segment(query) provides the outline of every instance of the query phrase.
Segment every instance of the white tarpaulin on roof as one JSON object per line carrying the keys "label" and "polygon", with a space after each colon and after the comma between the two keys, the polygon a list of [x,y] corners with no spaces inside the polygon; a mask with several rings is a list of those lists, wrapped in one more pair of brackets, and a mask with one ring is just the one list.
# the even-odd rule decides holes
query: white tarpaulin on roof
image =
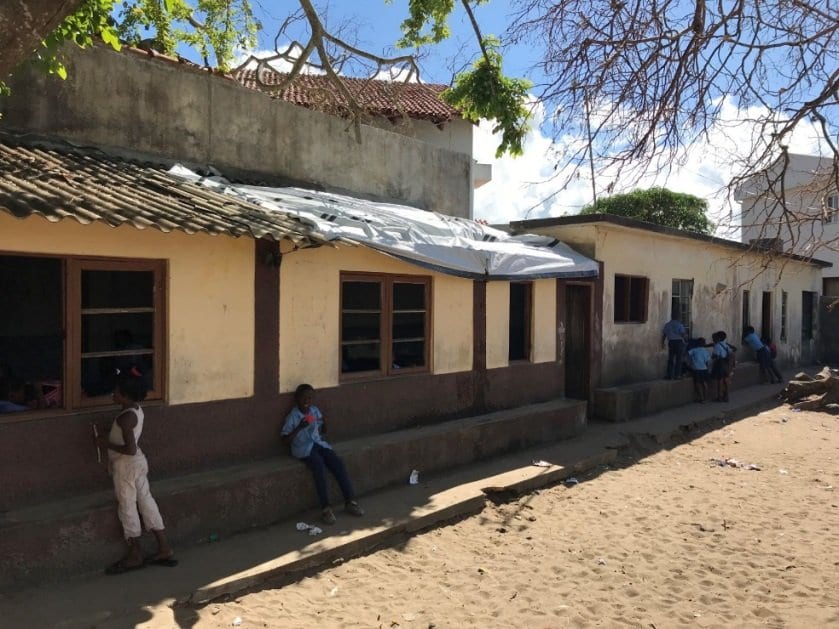
{"label": "white tarpaulin on roof", "polygon": [[169,173],[197,184],[244,199],[265,209],[295,217],[314,234],[326,240],[353,242],[423,267],[466,278],[492,280],[516,280],[565,277],[593,277],[598,275],[598,264],[551,237],[532,235],[512,236],[505,232],[472,220],[454,217],[401,205],[370,201],[343,195],[297,188],[275,188],[234,184],[220,177],[203,177],[178,164]]}

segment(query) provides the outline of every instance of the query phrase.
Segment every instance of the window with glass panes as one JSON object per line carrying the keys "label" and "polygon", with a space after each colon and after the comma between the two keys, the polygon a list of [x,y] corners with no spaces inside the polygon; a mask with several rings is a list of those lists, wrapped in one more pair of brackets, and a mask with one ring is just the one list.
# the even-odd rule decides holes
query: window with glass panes
{"label": "window with glass panes", "polygon": [[150,399],[163,399],[163,364],[165,336],[165,262],[157,260],[118,260],[52,256],[0,255],[0,283],[4,288],[3,306],[0,310],[0,377],[3,387],[25,392],[27,409],[68,409],[112,403],[111,395],[118,370],[134,371],[146,380]]}
{"label": "window with glass panes", "polygon": [[340,365],[342,377],[373,375],[392,375],[429,370],[430,324],[430,278],[423,276],[397,276],[373,274],[343,274],[341,280],[341,316]]}

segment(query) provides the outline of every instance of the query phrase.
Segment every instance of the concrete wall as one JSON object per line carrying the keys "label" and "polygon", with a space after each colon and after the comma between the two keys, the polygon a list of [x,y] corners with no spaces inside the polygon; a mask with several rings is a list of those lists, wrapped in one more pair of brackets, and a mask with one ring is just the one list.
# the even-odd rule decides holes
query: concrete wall
{"label": "concrete wall", "polygon": [[[553,362],[562,359],[557,357],[556,280],[538,280],[533,282],[533,298],[531,337],[531,351],[530,362],[535,363]],[[509,282],[495,281],[487,283],[486,334],[486,364],[488,369],[507,367],[509,363],[509,314],[510,286]]]}
{"label": "concrete wall", "polygon": [[533,315],[531,348],[531,361],[535,363],[551,362],[562,359],[557,357],[557,345],[556,280],[538,280],[533,282]]}
{"label": "concrete wall", "polygon": [[292,391],[300,382],[308,382],[319,388],[337,386],[340,380],[339,350],[340,322],[340,273],[345,270],[431,277],[432,344],[431,371],[434,375],[472,370],[472,330],[473,286],[471,281],[428,271],[362,247],[337,246],[295,251],[283,255],[280,286],[280,392]]}
{"label": "concrete wall", "polygon": [[771,196],[750,196],[740,200],[743,214],[741,232],[742,242],[747,243],[760,239],[781,238],[783,250],[831,262],[834,266],[822,269],[822,278],[839,278],[839,221],[827,222],[823,221],[825,199],[823,190],[814,190],[804,186],[787,191],[787,205],[796,212],[789,222],[784,218],[779,206]]}
{"label": "concrete wall", "polygon": [[202,165],[211,165],[226,173],[265,176],[403,203],[458,216],[469,216],[472,189],[470,156],[372,127],[362,126],[361,143],[356,141],[352,126],[341,119],[270,99],[266,94],[244,88],[235,81],[173,63],[130,52],[119,53],[99,45],[86,51],[68,47],[68,80],[61,81],[34,70],[23,70],[10,82],[14,96],[0,100],[0,129],[31,132],[93,145]]}
{"label": "concrete wall", "polygon": [[154,229],[139,230],[129,226],[114,228],[101,223],[82,225],[70,218],[58,223],[51,223],[37,215],[21,221],[0,211],[0,252],[7,253],[94,256],[135,259],[165,259],[168,263],[167,293],[168,313],[167,351],[169,355],[167,397],[170,405],[245,397],[253,395],[254,366],[254,241],[248,238],[236,239],[224,236],[192,235],[176,232],[165,234]]}
{"label": "concrete wall", "polygon": [[509,282],[487,282],[486,294],[486,365],[488,369],[508,366],[509,344]]}
{"label": "concrete wall", "polygon": [[[812,341],[801,341],[801,291],[821,291],[820,268],[792,260],[771,261],[759,253],[743,251],[708,242],[604,223],[583,225],[555,226],[536,229],[570,243],[604,263],[604,300],[602,346],[603,357],[601,386],[612,386],[660,378],[664,375],[667,353],[662,347],[662,326],[670,318],[672,279],[694,280],[692,335],[709,337],[715,330],[725,330],[733,344],[739,346],[742,326],[742,290],[750,290],[752,325],[760,329],[761,295],[763,291],[772,292],[773,337],[778,347],[779,363],[797,363],[814,358]],[[648,315],[644,323],[616,323],[614,313],[615,274],[643,276],[649,278]],[[787,339],[780,340],[781,294],[785,290],[788,294]]]}
{"label": "concrete wall", "polygon": [[413,119],[401,120],[395,123],[383,118],[373,118],[369,124],[384,130],[397,133],[426,142],[442,149],[468,155],[470,163],[470,178],[471,188],[468,218],[474,216],[474,188],[480,187],[491,180],[492,169],[490,164],[477,164],[473,158],[473,137],[475,126],[470,122],[461,118],[456,118],[441,126],[426,120],[417,120]]}
{"label": "concrete wall", "polygon": [[394,123],[382,118],[376,118],[371,121],[372,125],[384,130],[397,133],[421,140],[440,148],[472,156],[473,146],[473,124],[463,119],[457,118],[440,126],[429,121],[411,119],[398,121]]}

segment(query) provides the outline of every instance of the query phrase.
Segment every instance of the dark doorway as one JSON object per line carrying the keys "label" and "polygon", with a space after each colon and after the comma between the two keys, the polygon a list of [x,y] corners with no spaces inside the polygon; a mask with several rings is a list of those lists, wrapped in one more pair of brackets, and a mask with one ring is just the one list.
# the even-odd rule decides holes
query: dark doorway
{"label": "dark doorway", "polygon": [[510,362],[517,361],[526,361],[531,359],[532,297],[532,283],[526,282],[511,282],[510,288],[509,333],[509,345],[508,358]]}
{"label": "dark doorway", "polygon": [[774,338],[772,331],[772,292],[762,292],[762,299],[761,324],[761,336],[764,338]]}
{"label": "dark doorway", "polygon": [[565,320],[566,324],[565,345],[565,397],[588,400],[590,392],[591,358],[591,321],[592,289],[591,285],[569,284],[566,287],[566,305]]}

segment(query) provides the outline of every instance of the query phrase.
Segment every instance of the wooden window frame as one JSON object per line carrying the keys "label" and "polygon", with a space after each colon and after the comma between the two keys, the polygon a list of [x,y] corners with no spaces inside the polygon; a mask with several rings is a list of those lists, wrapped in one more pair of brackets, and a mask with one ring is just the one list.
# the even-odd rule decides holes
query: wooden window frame
{"label": "wooden window frame", "polygon": [[143,259],[111,259],[71,257],[67,259],[66,289],[66,328],[65,381],[73,384],[65,389],[70,408],[86,408],[111,404],[109,395],[87,398],[82,395],[81,370],[82,353],[81,348],[82,319],[83,311],[81,305],[81,279],[83,271],[119,271],[150,272],[154,273],[153,286],[153,344],[152,359],[154,378],[146,399],[150,401],[162,401],[166,399],[165,391],[167,358],[166,333],[167,308],[166,295],[166,264],[165,260]]}
{"label": "wooden window frame", "polygon": [[[614,274],[614,280],[615,284],[614,288],[613,303],[613,321],[617,324],[642,324],[648,322],[649,306],[649,278],[645,276],[622,274]],[[632,286],[633,281],[639,281],[643,283],[643,293],[644,297],[642,307],[642,312],[641,319],[630,319],[632,310],[631,306]],[[618,319],[617,296],[617,283],[619,278],[627,280],[627,288],[623,305],[622,303],[626,318]]]}
{"label": "wooden window frame", "polygon": [[[432,350],[432,328],[431,323],[433,311],[432,296],[432,276],[377,273],[369,272],[340,272],[339,314],[339,338],[338,351],[339,381],[342,382],[380,378],[431,372]],[[343,341],[344,288],[345,282],[378,282],[380,286],[381,315],[380,320],[380,350],[379,354],[380,368],[376,370],[344,373],[342,367],[344,340]],[[421,284],[425,287],[424,365],[420,367],[394,368],[392,359],[393,349],[393,285],[401,283]]]}
{"label": "wooden window frame", "polygon": [[49,409],[35,409],[9,415],[2,419],[15,419],[21,416],[37,418],[50,414],[113,406],[110,394],[86,399],[81,392],[81,340],[82,320],[81,297],[81,272],[87,270],[130,271],[150,271],[154,272],[153,307],[153,352],[154,376],[152,387],[147,396],[148,401],[165,402],[168,365],[167,324],[168,318],[167,285],[168,268],[166,260],[154,259],[88,257],[0,251],[0,255],[36,258],[48,258],[60,260],[62,268],[62,292],[61,296],[64,344],[63,349],[62,406]]}
{"label": "wooden window frame", "polygon": [[[523,317],[524,319],[524,328],[523,332],[524,340],[524,358],[511,359],[509,356],[510,349],[509,345],[510,341],[508,330],[508,364],[532,362],[533,334],[534,329],[533,318],[534,282],[530,281],[520,281],[518,282],[510,282],[510,298],[512,295],[512,285],[519,285],[528,287],[527,297],[525,301]],[[511,312],[508,312],[508,318],[511,318]]]}

